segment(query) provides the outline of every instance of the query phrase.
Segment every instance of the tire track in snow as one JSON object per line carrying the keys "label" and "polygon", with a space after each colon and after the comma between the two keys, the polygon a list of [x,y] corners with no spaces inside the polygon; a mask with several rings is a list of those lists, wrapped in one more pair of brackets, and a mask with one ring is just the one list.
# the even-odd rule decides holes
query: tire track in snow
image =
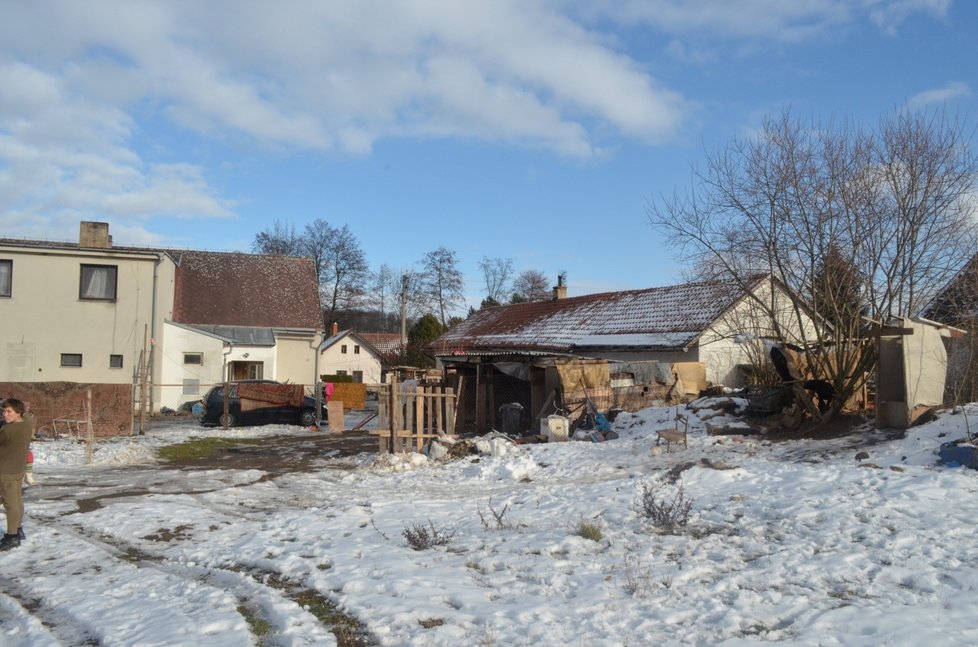
{"label": "tire track in snow", "polygon": [[[257,644],[264,646],[285,645],[319,645],[329,642],[327,633],[332,633],[341,647],[365,647],[377,644],[357,619],[341,612],[329,598],[275,572],[263,570],[253,566],[232,564],[225,569],[177,562],[160,554],[151,552],[116,537],[93,532],[76,524],[52,520],[60,530],[116,559],[141,569],[154,569],[166,578],[175,578],[199,585],[207,586],[232,595],[237,602],[236,608],[252,629]],[[179,539],[179,531],[158,539],[167,542]],[[269,634],[259,635],[258,626],[270,628]],[[63,643],[79,647],[95,643]]]}

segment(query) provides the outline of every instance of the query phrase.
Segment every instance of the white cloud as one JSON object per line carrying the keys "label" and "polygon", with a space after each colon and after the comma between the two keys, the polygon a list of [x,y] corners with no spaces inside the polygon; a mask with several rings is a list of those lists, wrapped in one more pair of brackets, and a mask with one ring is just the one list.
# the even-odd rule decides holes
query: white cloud
{"label": "white cloud", "polygon": [[156,215],[192,217],[230,215],[230,204],[217,198],[202,179],[199,169],[188,166],[147,165],[129,146],[135,126],[132,117],[119,107],[91,101],[60,78],[21,62],[0,64],[0,77],[7,88],[0,100],[0,217],[6,235],[75,238],[78,218],[113,218],[137,220]]}
{"label": "white cloud", "polygon": [[911,16],[918,13],[927,13],[939,19],[945,18],[952,0],[863,0],[869,11],[870,20],[890,35],[896,35],[899,26]]}
{"label": "white cloud", "polygon": [[656,80],[640,63],[621,52],[613,35],[604,30],[609,20],[654,27],[648,39],[662,38],[660,49],[682,53],[685,60],[706,60],[700,50],[677,39],[685,37],[767,38],[785,42],[803,40],[866,16],[885,29],[892,29],[919,11],[942,17],[949,0],[810,0],[803,3],[778,0],[596,0],[580,3],[539,0],[360,0],[356,2],[293,0],[286,5],[259,0],[178,0],[159,2],[49,0],[45,2],[7,2],[0,5],[0,81],[0,218],[55,219],[59,213],[110,215],[133,222],[162,214],[201,217],[229,217],[235,205],[221,196],[201,169],[188,166],[168,135],[156,134],[160,123],[182,137],[192,132],[203,142],[223,140],[285,150],[337,151],[366,156],[378,140],[391,138],[455,137],[535,148],[583,158],[600,155],[626,138],[655,143],[674,139],[693,113],[691,102]]}
{"label": "white cloud", "polygon": [[943,87],[929,90],[916,94],[907,101],[907,107],[911,109],[916,109],[936,104],[942,104],[960,97],[970,96],[971,92],[969,85],[963,82],[950,82]]}
{"label": "white cloud", "polygon": [[788,43],[808,40],[865,18],[888,33],[893,33],[902,23],[916,14],[925,13],[937,18],[945,18],[952,0],[807,0],[803,2],[779,0],[626,0],[580,0],[578,11],[585,15],[601,15],[609,19],[626,24],[650,25],[668,34],[737,39],[761,38]]}
{"label": "white cloud", "polygon": [[163,214],[200,217],[229,216],[234,204],[220,198],[199,168],[166,166],[176,154],[168,140],[150,128],[160,125],[195,133],[205,141],[215,138],[283,149],[335,150],[364,156],[379,138],[449,136],[538,148],[588,158],[620,136],[652,142],[668,140],[680,127],[685,106],[682,96],[659,85],[626,56],[610,48],[601,35],[561,15],[551,2],[422,0],[363,0],[351,3],[299,0],[283,5],[261,1],[153,2],[52,0],[40,3],[3,3],[0,14],[0,178],[0,216],[53,223],[63,214],[125,218],[130,222]]}

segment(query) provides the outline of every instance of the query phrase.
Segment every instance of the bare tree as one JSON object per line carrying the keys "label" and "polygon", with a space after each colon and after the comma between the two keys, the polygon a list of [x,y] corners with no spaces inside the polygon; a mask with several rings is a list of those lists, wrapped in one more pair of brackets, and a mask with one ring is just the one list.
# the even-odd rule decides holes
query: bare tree
{"label": "bare tree", "polygon": [[[692,190],[648,205],[650,223],[667,234],[685,259],[708,276],[736,280],[771,322],[773,337],[804,347],[806,362],[833,385],[834,397],[826,419],[835,414],[862,383],[875,358],[875,345],[866,341],[863,315],[880,322],[895,316],[914,316],[974,251],[972,190],[978,177],[978,166],[965,127],[940,115],[900,113],[882,119],[876,129],[818,122],[806,127],[785,110],[778,119],[768,118],[756,138],[732,140],[726,147],[709,155],[703,169],[694,169]],[[803,299],[784,312],[784,305],[748,289],[757,273],[770,274]],[[832,326],[807,326],[811,313],[820,313]]]}
{"label": "bare tree", "polygon": [[457,260],[455,252],[444,247],[438,249],[428,252],[421,262],[422,266],[422,272],[416,276],[415,284],[419,292],[430,306],[438,312],[442,326],[446,327],[448,323],[448,315],[463,303],[463,277],[457,266]]}
{"label": "bare tree", "polygon": [[497,304],[503,303],[513,272],[513,263],[512,259],[494,258],[483,256],[479,264],[480,270],[482,271],[485,283],[486,299]]}
{"label": "bare tree", "polygon": [[365,255],[357,239],[346,224],[337,229],[324,220],[318,219],[306,225],[303,240],[303,246],[307,256],[312,258],[316,267],[324,311],[324,324],[328,326],[335,318],[338,310],[350,309],[358,304],[365,294],[369,270]]}
{"label": "bare tree", "polygon": [[399,308],[399,299],[400,273],[389,265],[385,263],[374,273],[370,275],[368,304],[378,310],[384,318],[388,312],[397,312]]}
{"label": "bare tree", "polygon": [[270,230],[266,229],[257,234],[251,248],[254,253],[273,255],[298,256],[304,255],[304,251],[301,238],[297,236],[294,225],[290,223],[284,223],[276,220]]}
{"label": "bare tree", "polygon": [[518,275],[514,280],[511,301],[514,302],[541,301],[549,299],[551,294],[549,282],[546,276],[543,272],[536,270],[525,270]]}

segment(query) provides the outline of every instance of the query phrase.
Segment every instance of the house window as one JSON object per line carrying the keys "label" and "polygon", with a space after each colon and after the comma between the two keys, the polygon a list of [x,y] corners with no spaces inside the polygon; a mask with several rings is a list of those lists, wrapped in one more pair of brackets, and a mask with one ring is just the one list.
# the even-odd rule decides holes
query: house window
{"label": "house window", "polygon": [[358,384],[363,382],[363,372],[361,371],[353,371],[352,376],[353,382]]}
{"label": "house window", "polygon": [[0,297],[10,297],[12,293],[12,260],[5,260],[0,260]]}
{"label": "house window", "polygon": [[184,357],[183,362],[186,365],[202,365],[203,361],[203,353],[184,353]]}
{"label": "house window", "polygon": [[347,374],[346,370],[337,370],[336,373],[336,375],[345,375]]}
{"label": "house window", "polygon": [[109,360],[109,368],[123,368],[123,355],[119,354],[111,354]]}
{"label": "house window", "polygon": [[229,377],[232,381],[254,379],[263,379],[263,362],[233,361],[229,363]]}
{"label": "house window", "polygon": [[62,353],[60,365],[63,367],[82,367],[82,354],[78,353]]}
{"label": "house window", "polygon": [[93,265],[81,264],[79,298],[85,300],[93,300],[114,301],[116,297],[117,277],[117,266],[101,265]]}
{"label": "house window", "polygon": [[360,354],[360,346],[358,345],[354,345],[354,354]]}
{"label": "house window", "polygon": [[341,354],[347,354],[347,346],[346,344],[342,344],[341,347]]}
{"label": "house window", "polygon": [[199,395],[199,390],[200,380],[196,379],[185,378],[183,381],[183,386],[182,395]]}

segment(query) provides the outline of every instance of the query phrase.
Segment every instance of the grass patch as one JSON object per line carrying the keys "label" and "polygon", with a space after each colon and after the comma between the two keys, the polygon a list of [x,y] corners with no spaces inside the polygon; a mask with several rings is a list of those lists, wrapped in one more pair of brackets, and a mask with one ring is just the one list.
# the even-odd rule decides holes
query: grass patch
{"label": "grass patch", "polygon": [[345,613],[327,598],[316,591],[275,573],[268,573],[264,580],[265,584],[279,590],[329,628],[336,639],[338,647],[366,647],[377,644],[367,633],[364,626],[354,617]]}
{"label": "grass patch", "polygon": [[250,610],[243,605],[238,605],[237,610],[244,618],[248,624],[253,635],[257,637],[264,637],[270,634],[272,630],[272,625],[267,621],[258,617]]}
{"label": "grass patch", "polygon": [[166,462],[176,463],[207,459],[211,457],[218,452],[229,447],[245,444],[256,445],[262,444],[263,439],[257,438],[248,439],[234,438],[204,437],[189,440],[160,448],[157,452],[158,457]]}
{"label": "grass patch", "polygon": [[603,538],[603,533],[597,524],[582,520],[579,524],[576,530],[576,534],[582,538],[591,540],[597,542]]}

